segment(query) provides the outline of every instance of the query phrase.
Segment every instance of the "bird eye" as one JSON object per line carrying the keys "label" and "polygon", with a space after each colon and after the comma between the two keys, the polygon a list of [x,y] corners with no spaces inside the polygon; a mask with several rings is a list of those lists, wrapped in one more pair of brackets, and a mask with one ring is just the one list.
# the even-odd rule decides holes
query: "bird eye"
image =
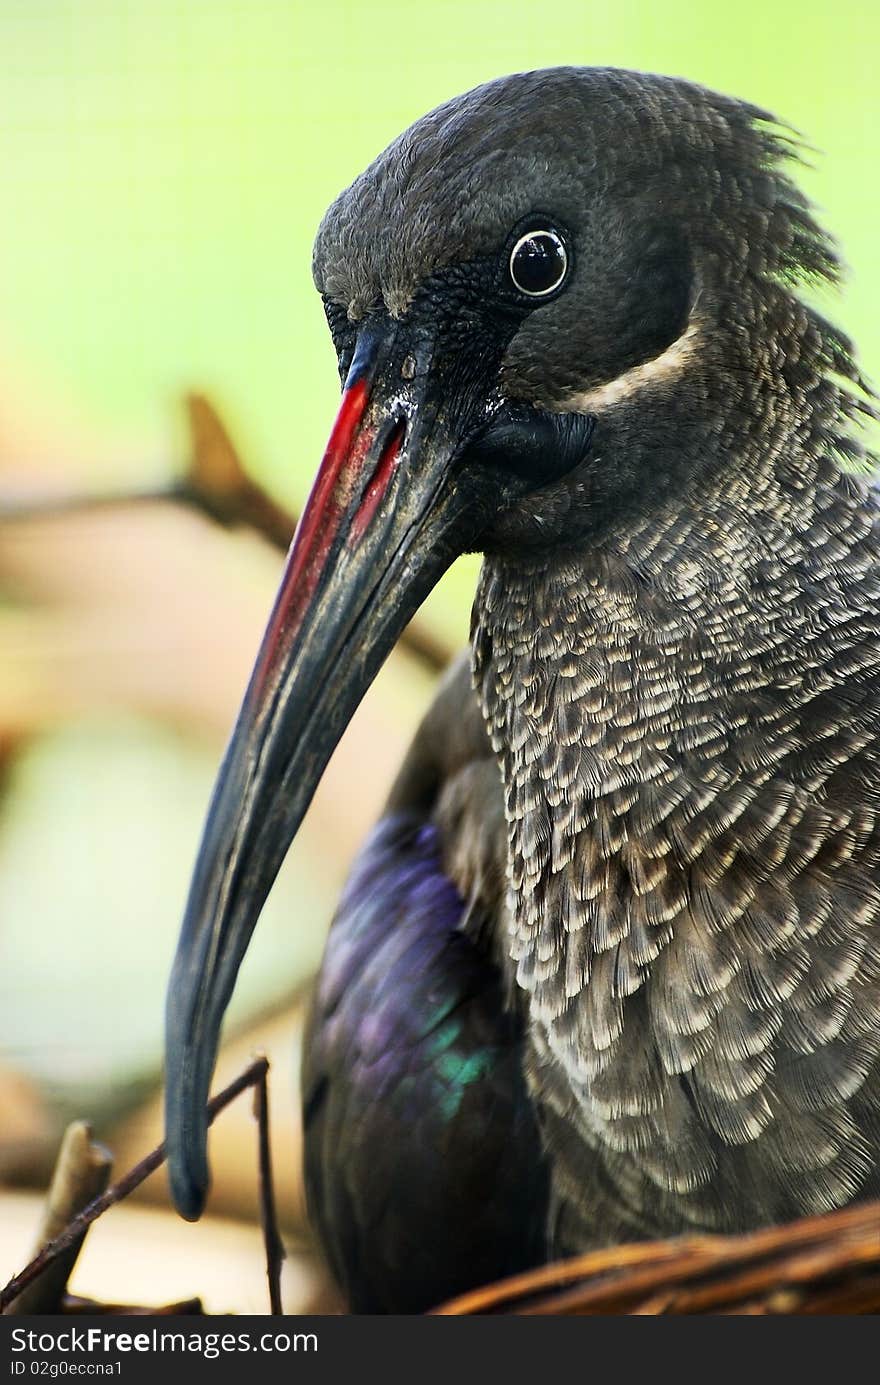
{"label": "bird eye", "polygon": [[568,256],[564,242],[554,230],[539,229],[528,232],[519,238],[510,254],[509,271],[512,282],[519,291],[531,297],[543,297],[557,289],[565,278],[568,268]]}

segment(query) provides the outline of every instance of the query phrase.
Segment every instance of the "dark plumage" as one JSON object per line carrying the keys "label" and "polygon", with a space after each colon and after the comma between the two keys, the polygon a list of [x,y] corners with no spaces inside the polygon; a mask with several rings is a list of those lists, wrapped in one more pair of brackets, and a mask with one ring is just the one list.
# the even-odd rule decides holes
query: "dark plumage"
{"label": "dark plumage", "polygon": [[478,1283],[488,1283],[541,1262],[546,1246],[547,1179],[536,1119],[522,1072],[522,1028],[517,1016],[505,1012],[499,974],[462,927],[463,903],[439,861],[436,828],[396,816],[386,819],[365,847],[340,904],[338,920],[330,936],[306,1036],[303,1102],[306,1137],[306,1176],[313,1222],[354,1312],[422,1312]]}
{"label": "dark plumage", "polygon": [[[331,1261],[357,1303],[405,1307],[408,1267],[419,1266],[420,1301],[496,1272],[504,1261],[689,1230],[736,1231],[880,1194],[880,511],[857,467],[867,458],[859,430],[874,412],[848,341],[801,299],[801,285],[836,278],[836,254],[786,170],[796,145],[764,112],[676,80],[608,70],[562,69],[505,78],[449,103],[408,130],[331,206],[317,237],[314,265],[352,400],[364,379],[397,430],[357,493],[351,553],[302,569],[331,613],[349,563],[374,564],[373,623],[331,652],[361,692],[412,604],[388,614],[391,589],[419,598],[455,553],[474,546],[486,554],[473,614],[473,694],[456,674],[427,719],[332,930],[306,1061],[307,1171],[311,1203]],[[192,996],[227,994],[240,955],[233,945],[222,984],[193,980],[220,928],[244,939],[352,702],[334,690],[322,750],[305,750],[317,713],[291,752],[288,692],[304,686],[313,636],[296,629],[290,654],[264,645],[262,677],[281,690],[269,713],[246,709],[215,804],[182,945],[171,1033],[203,1090],[211,1039],[193,1041]],[[461,1180],[424,1199],[437,1144],[420,1164],[420,1138],[443,1124],[430,1031],[418,1039],[433,996],[451,1000],[477,974],[460,1066],[492,1054],[466,1120],[448,1129]],[[567,269],[542,300],[517,293],[508,259],[519,238],[547,228],[566,247]],[[361,513],[385,473],[395,476],[378,503],[386,546],[360,558]],[[469,1199],[513,1122],[518,1130],[497,1200]],[[182,1206],[202,1184],[198,1139],[186,1135],[173,1159]],[[521,1065],[551,1174],[548,1203],[517,1083]],[[382,1131],[402,1131],[412,1110],[402,1201]],[[394,1018],[393,1033],[373,1070],[362,1035]],[[271,849],[252,821],[272,773]],[[443,900],[432,919],[412,881],[425,869]],[[431,496],[422,518],[404,520],[412,487]],[[486,1227],[495,1247],[477,1267],[471,1248]],[[254,758],[254,727],[283,759]],[[446,930],[451,951],[418,965]],[[547,1241],[517,1234],[539,1215]],[[240,874],[246,846],[259,883]],[[414,963],[384,970],[385,953]],[[419,1063],[416,1095],[402,1086]]]}

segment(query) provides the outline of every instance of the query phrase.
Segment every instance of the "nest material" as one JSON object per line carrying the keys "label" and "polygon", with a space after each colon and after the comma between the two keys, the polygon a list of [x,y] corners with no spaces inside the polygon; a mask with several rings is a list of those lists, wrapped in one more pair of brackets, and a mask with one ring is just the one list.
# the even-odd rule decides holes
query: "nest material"
{"label": "nest material", "polygon": [[618,1246],[550,1265],[457,1298],[436,1311],[444,1315],[507,1314],[540,1315],[658,1315],[662,1314],[811,1315],[880,1313],[880,1200],[740,1236],[700,1236]]}

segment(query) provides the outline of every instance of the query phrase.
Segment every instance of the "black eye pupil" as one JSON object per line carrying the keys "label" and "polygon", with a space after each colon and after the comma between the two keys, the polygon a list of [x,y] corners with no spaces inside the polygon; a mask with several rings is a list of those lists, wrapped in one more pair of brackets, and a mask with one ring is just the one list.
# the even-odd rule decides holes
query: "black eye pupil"
{"label": "black eye pupil", "polygon": [[510,274],[514,284],[522,292],[531,296],[545,295],[559,286],[566,274],[568,261],[565,246],[558,234],[551,231],[538,230],[522,236],[512,250],[510,260]]}

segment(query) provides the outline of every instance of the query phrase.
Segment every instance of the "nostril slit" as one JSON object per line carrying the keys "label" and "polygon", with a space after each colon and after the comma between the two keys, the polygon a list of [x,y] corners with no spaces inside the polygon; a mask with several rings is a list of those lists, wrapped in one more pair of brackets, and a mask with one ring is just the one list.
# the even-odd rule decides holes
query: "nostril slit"
{"label": "nostril slit", "polygon": [[353,522],[352,529],[353,536],[356,541],[360,539],[373,517],[390,484],[407,428],[407,421],[405,417],[399,417],[394,423],[381,450],[375,466],[365,488],[361,502]]}

